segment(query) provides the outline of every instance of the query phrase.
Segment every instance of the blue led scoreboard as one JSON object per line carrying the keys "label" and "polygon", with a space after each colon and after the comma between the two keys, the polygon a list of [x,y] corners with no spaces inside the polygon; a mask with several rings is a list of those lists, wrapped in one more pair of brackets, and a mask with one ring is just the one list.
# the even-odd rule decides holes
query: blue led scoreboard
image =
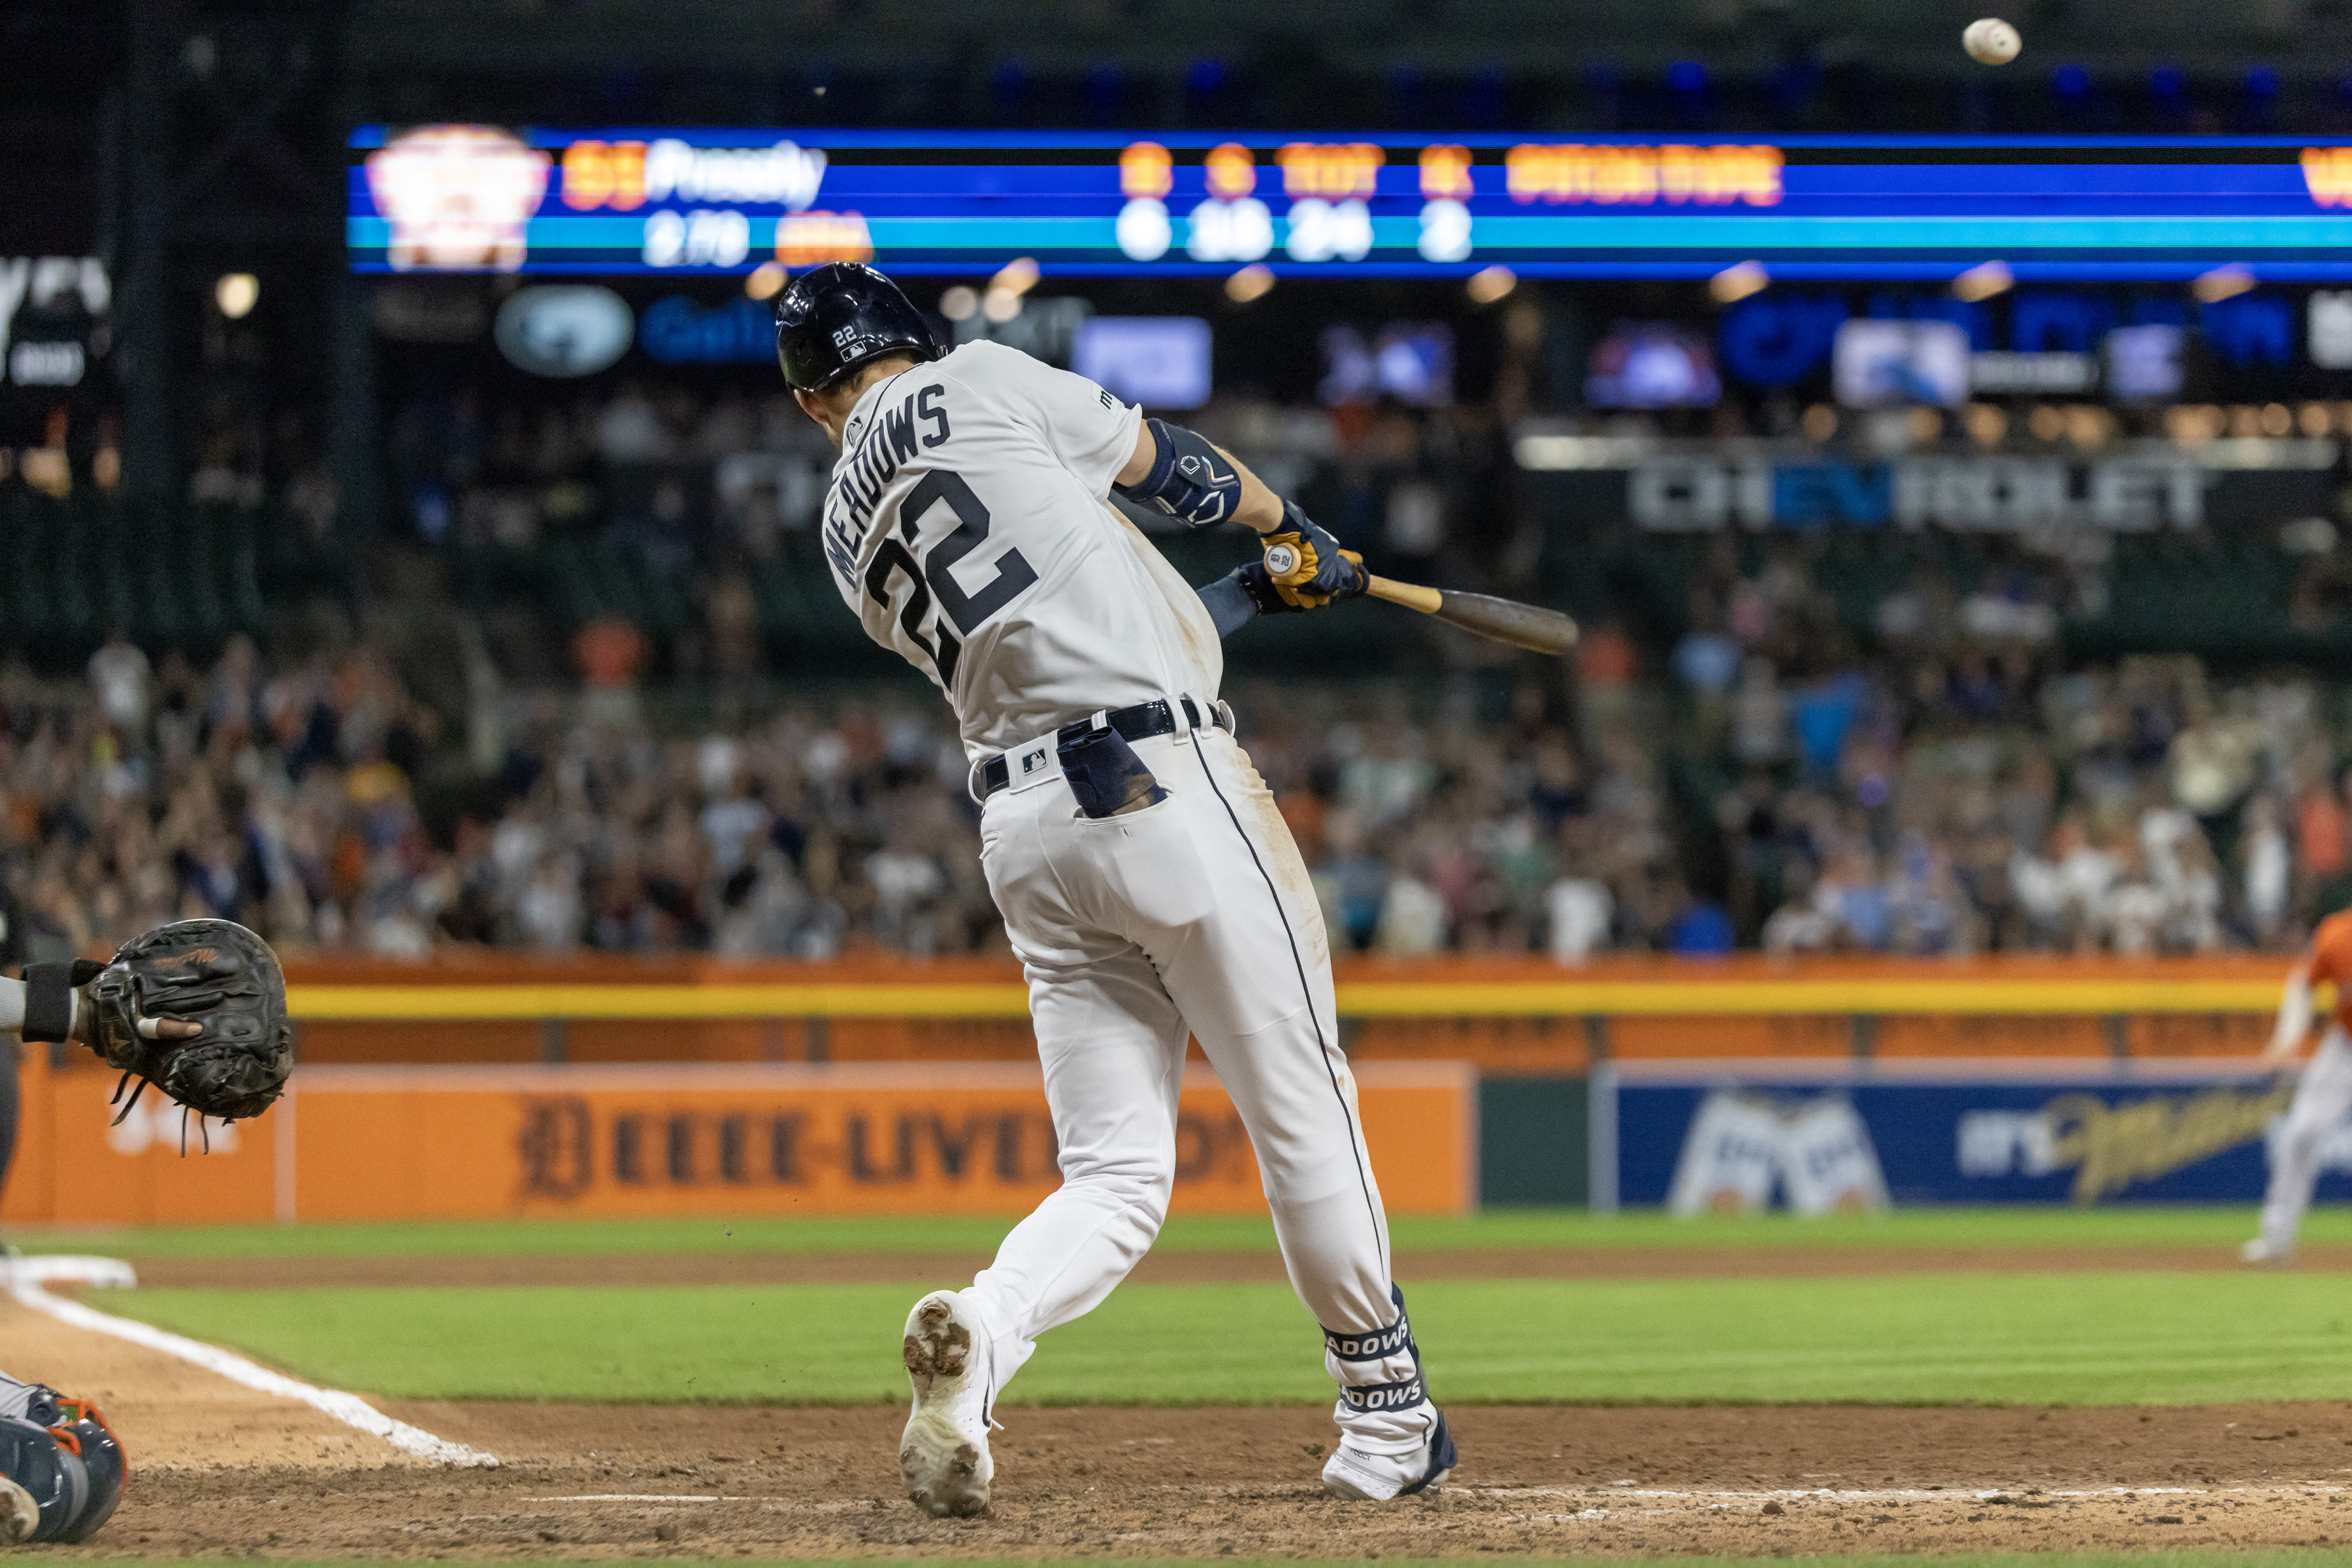
{"label": "blue led scoreboard", "polygon": [[1990,259],[2022,279],[2179,281],[2229,265],[2280,283],[2352,279],[2352,144],[2252,137],[1782,137],[1769,142],[1558,137],[612,129],[582,132],[434,124],[362,128],[351,138],[347,226],[351,262],[359,271],[495,270],[579,275],[747,273],[759,266],[866,258],[899,274],[974,276],[1024,257],[1059,275],[1223,275],[1248,265],[1306,277],[1463,276],[1496,264],[1528,277],[1691,278],[1756,261],[1776,280],[1941,279]]}

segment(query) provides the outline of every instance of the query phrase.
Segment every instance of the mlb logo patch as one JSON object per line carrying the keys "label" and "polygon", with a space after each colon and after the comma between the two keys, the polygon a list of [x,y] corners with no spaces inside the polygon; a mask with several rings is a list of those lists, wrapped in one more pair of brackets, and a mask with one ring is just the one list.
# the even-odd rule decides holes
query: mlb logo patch
{"label": "mlb logo patch", "polygon": [[1055,754],[1055,742],[1051,738],[1034,743],[1008,759],[1008,788],[1015,793],[1047,782],[1060,776],[1061,771]]}

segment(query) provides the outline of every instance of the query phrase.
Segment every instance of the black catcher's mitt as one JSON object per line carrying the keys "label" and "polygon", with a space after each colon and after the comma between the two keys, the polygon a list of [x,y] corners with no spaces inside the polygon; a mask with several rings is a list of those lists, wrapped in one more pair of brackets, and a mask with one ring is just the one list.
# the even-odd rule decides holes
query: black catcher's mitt
{"label": "black catcher's mitt", "polygon": [[[85,992],[94,1015],[86,1040],[108,1063],[161,1089],[169,1098],[205,1116],[226,1121],[257,1116],[278,1098],[293,1066],[292,1044],[281,968],[275,953],[258,935],[229,920],[200,919],[173,922],[152,930],[122,946]],[[202,1024],[203,1033],[187,1039],[155,1039],[151,1025],[163,1019]]]}

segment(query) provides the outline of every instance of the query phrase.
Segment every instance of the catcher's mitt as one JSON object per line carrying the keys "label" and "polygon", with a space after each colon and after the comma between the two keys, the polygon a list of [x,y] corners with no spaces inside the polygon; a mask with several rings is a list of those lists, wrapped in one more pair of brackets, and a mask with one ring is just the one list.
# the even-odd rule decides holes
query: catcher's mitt
{"label": "catcher's mitt", "polygon": [[[231,921],[199,918],[160,926],[124,944],[89,984],[87,994],[94,1017],[86,1041],[111,1065],[142,1080],[131,1103],[150,1081],[176,1102],[225,1122],[257,1115],[277,1100],[292,1068],[292,1046],[282,971],[274,952],[256,933]],[[202,1024],[203,1033],[188,1039],[158,1039],[143,1026],[163,1019]]]}

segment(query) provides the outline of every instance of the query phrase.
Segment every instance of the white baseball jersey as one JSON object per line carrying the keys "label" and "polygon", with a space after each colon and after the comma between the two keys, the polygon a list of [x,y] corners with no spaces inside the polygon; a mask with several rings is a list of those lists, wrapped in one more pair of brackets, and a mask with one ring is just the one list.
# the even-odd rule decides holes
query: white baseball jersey
{"label": "white baseball jersey", "polygon": [[[1297,1289],[1325,1329],[1382,1342],[1376,1353],[1325,1357],[1342,1395],[1334,1415],[1360,1452],[1412,1455],[1430,1443],[1437,1423],[1391,1292],[1385,1218],[1357,1120],[1355,1086],[1339,1040],[1328,945],[1311,879],[1271,795],[1230,732],[1212,727],[1142,738],[1133,747],[1165,793],[1146,809],[1099,819],[1084,816],[1059,773],[988,795],[981,814],[982,863],[1014,952],[1024,960],[1063,1183],[1012,1235],[965,1297],[988,1333],[991,1394],[1029,1357],[1038,1335],[1099,1302],[1152,1241],[1174,1186],[1178,1100],[1189,1038],[1197,1038],[1248,1128]],[[1213,701],[1223,668],[1215,626],[1195,593],[1105,497],[1137,443],[1139,415],[1090,382],[983,341],[869,387],[851,415],[824,510],[824,545],[838,586],[872,637],[924,669],[953,703],[968,753],[1011,751],[1095,711],[1180,694]]]}
{"label": "white baseball jersey", "polygon": [[1087,380],[994,342],[974,342],[867,388],[851,415],[823,510],[824,547],[838,588],[873,638],[898,652],[939,685],[954,708],[966,750],[974,759],[1013,748],[1095,711],[1183,693],[1213,701],[1223,671],[1216,627],[1195,591],[1105,498],[1136,447],[1140,413]]}

